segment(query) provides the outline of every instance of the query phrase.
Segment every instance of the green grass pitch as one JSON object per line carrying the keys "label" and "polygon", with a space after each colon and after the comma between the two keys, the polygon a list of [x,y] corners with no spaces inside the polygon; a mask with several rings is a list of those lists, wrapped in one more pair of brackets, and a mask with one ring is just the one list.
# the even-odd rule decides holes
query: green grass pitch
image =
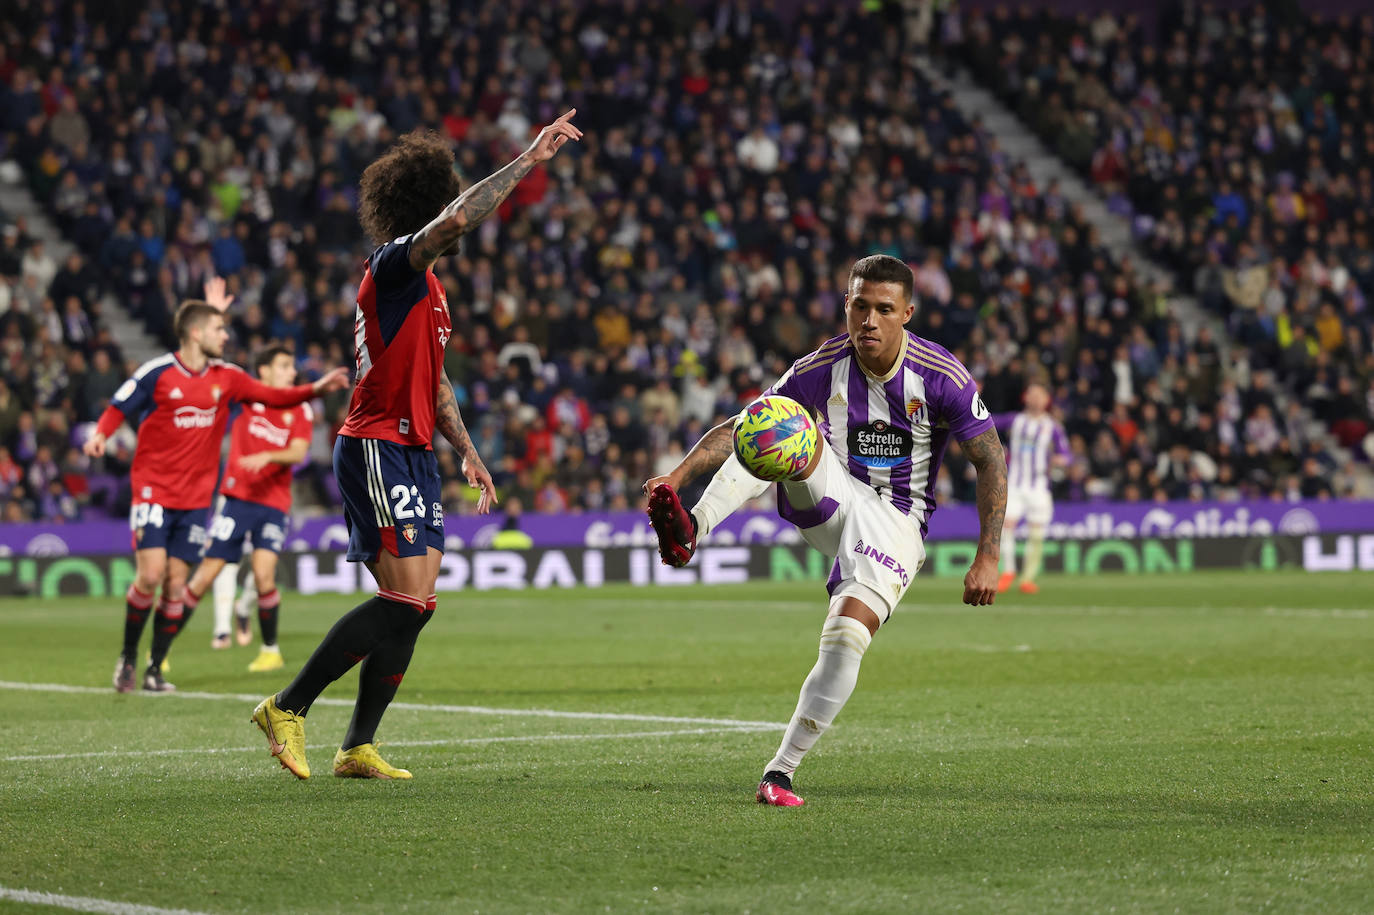
{"label": "green grass pitch", "polygon": [[1371,912],[1374,895],[1374,577],[1289,573],[1045,579],[1039,596],[1004,595],[993,608],[961,607],[957,582],[921,580],[868,652],[854,698],[797,775],[804,809],[760,808],[752,793],[814,657],[825,607],[816,584],[447,594],[422,638],[406,681],[379,734],[387,758],[416,772],[412,783],[334,780],[328,764],[345,727],[356,674],[338,683],[308,717],[312,780],[300,783],[278,767],[248,719],[255,699],[281,686],[352,598],[287,596],[282,617],[286,673],[248,675],[253,650],[210,651],[208,605],[171,653],[176,696],[115,695],[109,688],[123,609],[98,600],[0,603],[0,673],[5,742],[0,750],[0,911],[41,911],[14,899],[23,890],[198,912],[669,912]]}

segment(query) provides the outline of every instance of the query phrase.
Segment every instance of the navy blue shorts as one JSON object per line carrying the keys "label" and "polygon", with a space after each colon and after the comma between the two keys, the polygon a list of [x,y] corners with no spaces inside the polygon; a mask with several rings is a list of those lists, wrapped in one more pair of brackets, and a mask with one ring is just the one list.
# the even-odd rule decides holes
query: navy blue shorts
{"label": "navy blue shorts", "polygon": [[222,559],[228,562],[237,562],[242,558],[245,538],[251,539],[253,549],[266,549],[280,554],[287,528],[287,518],[285,513],[276,508],[228,496],[221,496],[208,531],[209,543],[205,553],[205,557]]}
{"label": "navy blue shorts", "polygon": [[442,551],[444,544],[440,478],[436,458],[432,450],[417,446],[406,446],[384,440],[354,438],[340,435],[336,440],[333,458],[349,534],[348,561],[374,561],[383,549],[398,557],[424,556],[430,546]]}
{"label": "navy blue shorts", "polygon": [[165,508],[158,503],[133,503],[130,512],[130,520],[132,547],[136,550],[161,548],[166,550],[168,556],[193,564],[198,562],[207,539],[205,524],[209,508],[182,510]]}

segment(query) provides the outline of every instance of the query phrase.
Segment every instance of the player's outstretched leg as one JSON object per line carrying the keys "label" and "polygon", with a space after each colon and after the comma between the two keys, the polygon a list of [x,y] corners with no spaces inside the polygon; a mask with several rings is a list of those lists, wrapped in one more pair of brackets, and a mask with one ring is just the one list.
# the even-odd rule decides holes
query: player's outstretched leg
{"label": "player's outstretched leg", "polygon": [[649,497],[647,512],[658,539],[659,552],[663,563],[673,567],[683,567],[689,562],[696,548],[697,522],[681,503],[675,490],[666,482],[655,487]]}
{"label": "player's outstretched leg", "polygon": [[[862,658],[871,641],[872,633],[866,623],[848,616],[832,616],[826,620],[821,636],[817,662],[803,684],[797,706],[775,756],[767,765],[756,794],[758,802],[775,806],[800,806],[804,801],[792,791],[791,779],[804,756],[828,728],[853,692]],[[846,604],[866,606],[853,598],[845,598]]]}
{"label": "player's outstretched leg", "polygon": [[410,778],[411,772],[390,765],[378,755],[374,744],[376,730],[386,709],[393,700],[410,662],[419,633],[432,617],[437,603],[437,597],[431,594],[425,611],[417,617],[410,629],[391,635],[376,647],[363,662],[359,674],[359,691],[348,733],[334,760],[334,774],[339,777]]}

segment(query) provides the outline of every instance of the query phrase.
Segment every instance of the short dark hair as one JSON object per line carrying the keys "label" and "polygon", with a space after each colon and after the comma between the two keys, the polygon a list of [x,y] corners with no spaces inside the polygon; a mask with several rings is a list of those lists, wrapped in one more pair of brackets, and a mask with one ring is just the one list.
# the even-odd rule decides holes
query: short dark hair
{"label": "short dark hair", "polygon": [[192,330],[203,325],[209,319],[216,316],[222,316],[222,312],[217,308],[202,300],[186,300],[179,307],[174,317],[173,324],[173,330],[179,342],[184,342],[189,339],[189,335]]}
{"label": "short dark hair", "polygon": [[252,359],[255,372],[259,372],[270,365],[278,356],[283,355],[291,356],[294,361],[294,355],[288,347],[280,343],[272,343],[257,352]]}
{"label": "short dark hair", "polygon": [[454,165],[453,152],[447,139],[436,131],[417,129],[402,136],[396,144],[366,168],[360,180],[359,220],[365,231],[377,245],[416,232],[433,220],[462,190]]}
{"label": "short dark hair", "polygon": [[856,261],[851,269],[848,282],[851,287],[857,278],[877,283],[896,283],[901,285],[904,297],[909,301],[914,287],[914,278],[911,269],[901,260],[890,255],[874,254],[862,258]]}

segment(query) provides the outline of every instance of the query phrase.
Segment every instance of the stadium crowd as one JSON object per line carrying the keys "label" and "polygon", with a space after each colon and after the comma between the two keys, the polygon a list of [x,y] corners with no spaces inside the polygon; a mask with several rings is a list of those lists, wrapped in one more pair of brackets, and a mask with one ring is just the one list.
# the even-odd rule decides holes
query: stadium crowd
{"label": "stadium crowd", "polygon": [[[891,253],[914,265],[920,304],[913,330],[953,349],[981,381],[990,409],[1013,410],[1028,378],[1048,380],[1075,452],[1057,493],[1064,499],[1253,498],[1350,495],[1359,478],[1311,440],[1278,389],[1294,380],[1290,340],[1306,312],[1332,306],[1341,322],[1338,347],[1315,325],[1304,341],[1311,387],[1325,384],[1331,421],[1368,422],[1368,320],[1358,258],[1335,291],[1329,254],[1368,244],[1363,215],[1347,214],[1343,234],[1318,224],[1311,255],[1288,259],[1255,222],[1198,226],[1215,244],[1155,247],[1167,258],[1209,257],[1195,272],[1263,266],[1284,291],[1279,310],[1199,294],[1235,318],[1236,359],[1205,331],[1190,339],[1172,315],[1168,286],[1145,283],[1130,260],[1115,261],[1057,186],[1038,187],[976,119],[967,119],[902,58],[898,7],[841,9],[811,1],[782,21],[755,2],[626,10],[621,3],[484,2],[451,19],[447,6],[245,2],[221,9],[184,0],[95,6],[21,2],[0,29],[0,160],[13,159],[78,251],[59,267],[19,223],[6,226],[0,253],[0,502],[5,520],[75,518],[82,510],[121,510],[119,494],[87,481],[119,478],[128,448],[91,469],[70,446],[128,372],[101,319],[98,293],[108,290],[168,343],[169,314],[212,274],[229,279],[235,362],[271,338],[293,345],[305,377],[353,360],[353,295],[369,248],[354,215],[360,170],[401,133],[423,126],[451,136],[464,180],[477,180],[512,158],[538,126],[575,105],[585,141],[524,181],[500,212],[436,268],[454,313],[448,368],[471,432],[507,503],[543,512],[632,508],[640,481],[673,464],[708,427],[752,398],[794,359],[841,330],[847,266],[863,253]],[[1004,19],[944,19],[942,35],[963,28],[970,56],[1015,43]],[[317,435],[311,454],[316,503],[337,504],[328,459],[331,435]],[[440,448],[448,512],[471,510],[451,450]],[[1127,171],[1150,144],[1125,147],[1120,193],[1148,204],[1153,187]],[[971,500],[973,475],[957,458],[942,473],[943,498]],[[1061,29],[1043,28],[1021,54],[1051,54],[1051,77],[1068,79],[1053,45]],[[1117,124],[1131,108],[1105,92],[1099,115],[1072,106],[1073,119]],[[997,51],[994,64],[1026,99],[1025,59]],[[1151,238],[1168,237],[1169,213],[1141,207]],[[1368,190],[1368,166],[1343,178],[1354,199]],[[323,422],[337,429],[347,400],[326,401]],[[1091,151],[1120,141],[1114,130],[1089,132]],[[1131,59],[1131,32],[1120,25],[1110,44]],[[1192,226],[1196,213],[1180,204],[1171,218]],[[1274,330],[1274,347],[1255,339],[1255,328]]]}
{"label": "stadium crowd", "polygon": [[1341,444],[1368,458],[1374,406],[1374,225],[1374,16],[1325,18],[1309,12],[1279,19],[1278,7],[1219,10],[1209,4],[1175,4],[1161,8],[1156,37],[1148,38],[1143,22],[1106,11],[1077,17],[1000,8],[989,14],[952,12],[942,25],[943,50],[992,87],[1062,158],[1092,180],[1115,211],[1130,218],[1140,240],[1226,327],[1244,371],[1231,373],[1242,391],[1241,421],[1262,451],[1293,452],[1291,430],[1275,418],[1273,397],[1245,396],[1249,374],[1263,373],[1263,387],[1281,389],[1309,407]]}

